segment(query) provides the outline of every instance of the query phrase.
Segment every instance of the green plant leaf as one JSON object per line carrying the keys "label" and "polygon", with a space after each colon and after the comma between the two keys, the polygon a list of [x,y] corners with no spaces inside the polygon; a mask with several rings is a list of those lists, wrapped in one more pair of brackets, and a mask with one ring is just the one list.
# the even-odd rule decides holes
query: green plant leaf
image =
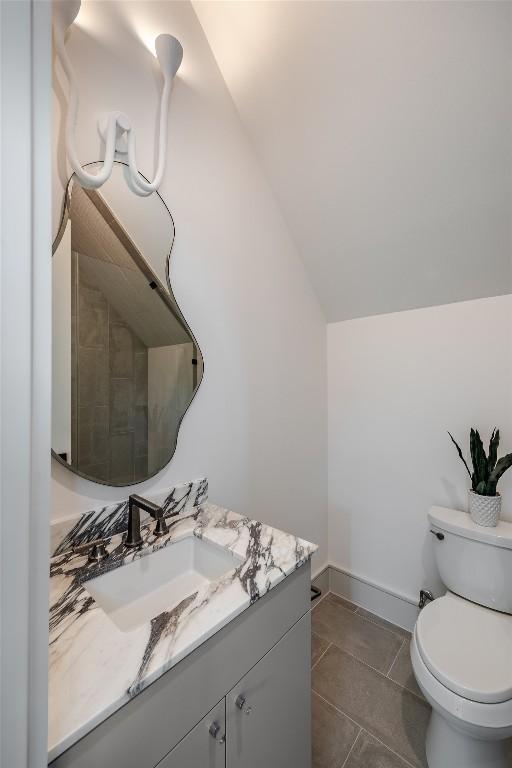
{"label": "green plant leaf", "polygon": [[499,445],[500,437],[499,429],[495,428],[492,433],[489,445],[488,466],[489,473],[491,473],[495,466],[497,461],[497,453]]}
{"label": "green plant leaf", "polygon": [[471,427],[470,434],[470,452],[473,470],[472,478],[473,482],[473,490],[477,491],[476,490],[476,486],[478,483],[478,464],[476,454],[476,434],[475,430]]}
{"label": "green plant leaf", "polygon": [[494,480],[489,480],[487,484],[487,493],[484,495],[492,496],[496,496],[497,494],[497,482],[492,481]]}
{"label": "green plant leaf", "polygon": [[479,434],[478,430],[474,430],[474,464],[477,477],[477,484],[483,481],[487,481],[489,477],[489,473],[488,462],[483,443]]}
{"label": "green plant leaf", "polygon": [[502,475],[512,466],[512,452],[499,459],[489,478],[492,483],[497,484]]}
{"label": "green plant leaf", "polygon": [[488,493],[488,484],[484,481],[482,481],[477,485],[476,492],[477,493],[481,495],[493,495]]}
{"label": "green plant leaf", "polygon": [[471,479],[472,475],[467,464],[460,447],[453,437],[449,431],[448,433],[451,439],[457,450],[458,454],[464,465]]}

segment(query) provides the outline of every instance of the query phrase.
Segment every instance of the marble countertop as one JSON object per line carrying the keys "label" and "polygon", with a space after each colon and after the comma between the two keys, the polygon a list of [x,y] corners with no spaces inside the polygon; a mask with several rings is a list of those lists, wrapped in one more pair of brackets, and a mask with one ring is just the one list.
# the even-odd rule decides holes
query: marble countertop
{"label": "marble countertop", "polygon": [[[122,545],[123,534],[113,535],[108,546],[109,558],[99,564],[88,564],[87,555],[68,551],[51,558],[50,579],[49,712],[49,763],[187,655],[308,560],[316,549],[315,545],[208,502],[188,513],[168,519],[169,533],[156,540],[150,524],[142,528],[143,544],[140,550],[128,550]],[[228,549],[237,557],[235,568],[222,578],[199,590],[173,608],[128,632],[120,630],[97,604],[84,587],[84,582],[114,568],[120,567],[185,537],[193,535]]]}

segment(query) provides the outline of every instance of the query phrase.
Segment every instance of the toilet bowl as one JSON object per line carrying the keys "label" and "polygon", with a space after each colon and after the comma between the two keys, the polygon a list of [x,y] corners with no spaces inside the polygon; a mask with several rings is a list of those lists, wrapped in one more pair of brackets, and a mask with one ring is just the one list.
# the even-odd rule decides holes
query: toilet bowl
{"label": "toilet bowl", "polygon": [[[512,617],[477,605],[452,594],[448,593],[423,610],[416,625],[411,644],[411,657],[414,673],[419,686],[433,710],[427,732],[426,749],[428,768],[510,768],[512,752],[508,740],[512,735]],[[490,648],[486,642],[492,638],[493,642]]]}
{"label": "toilet bowl", "polygon": [[502,522],[492,532],[475,525],[466,513],[434,507],[429,514],[435,554],[440,573],[448,590],[446,594],[427,605],[418,616],[411,643],[411,660],[417,682],[432,710],[426,737],[426,754],[429,768],[512,768],[512,613],[511,609],[512,577],[512,523]]}

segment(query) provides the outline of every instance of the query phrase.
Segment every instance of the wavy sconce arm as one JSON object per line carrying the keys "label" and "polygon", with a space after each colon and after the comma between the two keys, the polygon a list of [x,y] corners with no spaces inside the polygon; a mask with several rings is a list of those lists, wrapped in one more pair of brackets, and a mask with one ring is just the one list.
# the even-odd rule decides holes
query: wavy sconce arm
{"label": "wavy sconce arm", "polygon": [[136,136],[128,118],[124,113],[117,111],[110,112],[102,123],[100,129],[105,142],[105,156],[100,171],[96,174],[89,173],[81,166],[76,149],[74,134],[78,114],[79,100],[75,74],[65,48],[65,33],[75,19],[80,8],[80,0],[71,0],[71,2],[54,2],[54,34],[56,50],[69,84],[69,101],[66,119],[66,148],[69,162],[81,184],[85,187],[97,189],[107,181],[111,174],[116,153],[127,151],[119,147],[119,140],[126,135],[127,142],[129,186],[138,196],[148,196],[158,189],[162,181],[166,159],[168,118],[170,94],[174,78],[182,61],[183,49],[178,40],[171,35],[163,34],[157,37],[155,43],[156,54],[164,77],[164,82],[160,104],[159,145],[157,169],[153,181],[149,182],[139,173],[136,161]]}
{"label": "wavy sconce arm", "polygon": [[130,179],[137,194],[142,195],[151,195],[160,185],[162,180],[165,167],[165,161],[167,145],[167,130],[169,103],[172,81],[170,78],[165,78],[161,100],[160,111],[159,141],[158,162],[155,177],[152,182],[147,182],[140,174],[137,167],[136,158],[136,140],[135,133],[132,129],[128,133],[128,162]]}

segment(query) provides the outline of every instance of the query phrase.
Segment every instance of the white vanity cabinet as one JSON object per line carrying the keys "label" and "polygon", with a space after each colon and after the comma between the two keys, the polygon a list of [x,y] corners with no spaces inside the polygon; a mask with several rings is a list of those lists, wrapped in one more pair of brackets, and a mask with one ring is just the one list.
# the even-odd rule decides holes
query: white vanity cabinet
{"label": "white vanity cabinet", "polygon": [[307,562],[119,710],[105,720],[51,763],[51,768],[105,768],[110,765],[125,768],[292,768],[311,768],[310,723],[310,566]]}

